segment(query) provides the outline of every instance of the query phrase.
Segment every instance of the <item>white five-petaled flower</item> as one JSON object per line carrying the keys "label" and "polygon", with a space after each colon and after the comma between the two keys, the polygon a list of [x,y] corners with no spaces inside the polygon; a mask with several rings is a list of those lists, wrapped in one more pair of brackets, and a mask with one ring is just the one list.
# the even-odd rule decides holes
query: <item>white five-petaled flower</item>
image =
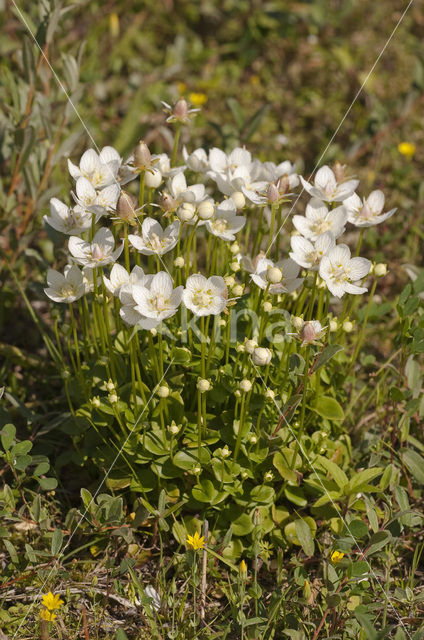
{"label": "white five-petaled flower", "polygon": [[316,239],[314,243],[299,235],[293,235],[291,238],[291,246],[293,251],[289,253],[290,258],[303,268],[315,270],[318,269],[322,257],[327,254],[329,250],[335,246],[335,238],[331,232],[325,232]]}
{"label": "white five-petaled flower", "polygon": [[94,213],[99,217],[108,212],[115,210],[120,193],[120,186],[118,183],[114,183],[105,187],[98,191],[94,188],[88,179],[84,177],[77,178],[76,187],[76,194],[75,198],[79,206]]}
{"label": "white five-petaled flower", "polygon": [[98,153],[92,149],[87,150],[81,157],[79,167],[75,166],[68,158],[68,166],[71,176],[76,180],[81,177],[85,178],[97,189],[116,183],[119,169],[122,163],[122,159],[117,151],[112,146],[106,146]]}
{"label": "white five-petaled flower", "polygon": [[367,259],[360,257],[351,258],[351,253],[348,245],[340,244],[331,249],[326,256],[321,259],[319,274],[326,284],[330,292],[335,296],[341,298],[345,293],[358,294],[366,293],[367,289],[352,283],[359,281],[369,273],[371,266],[371,262]]}
{"label": "white five-petaled flower", "polygon": [[[303,278],[297,278],[300,268],[298,264],[289,258],[276,263],[269,259],[265,258],[258,258],[254,273],[250,276],[254,283],[262,289],[266,289],[269,285],[269,291],[271,294],[290,293],[299,287],[303,283]],[[281,281],[274,284],[269,284],[269,280],[267,277],[268,270],[276,268],[281,271]]]}
{"label": "white five-petaled flower", "polygon": [[163,230],[161,226],[157,221],[152,218],[148,217],[143,221],[142,228],[142,236],[132,234],[127,237],[134,248],[144,255],[161,255],[173,249],[177,243],[179,234],[180,226],[179,221],[174,221]]}
{"label": "white five-petaled flower", "polygon": [[82,297],[85,293],[85,287],[82,273],[76,265],[67,265],[64,270],[64,275],[53,269],[49,269],[47,275],[47,281],[48,287],[44,289],[45,294],[52,300],[59,303],[71,303]]}
{"label": "white five-petaled flower", "polygon": [[44,215],[43,220],[53,228],[62,233],[69,235],[79,235],[84,231],[90,228],[92,220],[92,215],[82,207],[78,205],[72,208],[68,207],[67,205],[56,198],[50,198],[50,216]]}
{"label": "white five-petaled flower", "polygon": [[[117,287],[114,295],[118,295],[121,302],[120,316],[127,325],[133,326],[138,325],[145,329],[151,329],[157,326],[158,322],[150,318],[147,318],[135,309],[137,303],[136,302],[133,295],[133,290],[135,286],[148,287],[154,275],[144,274],[142,267],[135,266],[129,275],[127,272],[128,280],[126,283],[122,283],[124,277],[122,271],[114,273],[114,280]],[[112,287],[112,270],[111,272],[111,281],[110,283]]]}
{"label": "white five-petaled flower", "polygon": [[326,165],[317,170],[315,177],[313,186],[302,177],[300,177],[303,187],[310,195],[326,202],[341,202],[353,194],[359,183],[358,180],[351,179],[338,183],[337,179],[332,169]]}
{"label": "white five-petaled flower", "polygon": [[199,204],[205,197],[205,186],[201,183],[189,186],[187,186],[186,179],[184,174],[181,170],[179,173],[169,178],[167,186],[170,194],[178,203],[188,202],[187,203]]}
{"label": "white five-petaled flower", "polygon": [[208,176],[214,180],[220,192],[225,195],[230,196],[237,192],[242,192],[253,202],[255,201],[256,193],[262,191],[266,188],[267,184],[265,181],[258,181],[253,179],[249,169],[247,166],[242,165],[232,170],[228,170],[223,173],[209,171]]}
{"label": "white five-petaled flower", "polygon": [[109,278],[103,276],[104,283],[108,291],[115,296],[119,296],[121,289],[126,285],[131,285],[139,283],[144,276],[144,270],[138,265],[134,266],[130,274],[122,265],[115,263],[111,269]]}
{"label": "white five-petaled flower", "polygon": [[396,207],[385,213],[381,213],[384,207],[385,199],[384,193],[380,190],[373,190],[367,198],[362,199],[355,193],[345,200],[343,204],[346,208],[348,215],[348,221],[358,227],[367,227],[381,223],[391,217],[396,212]]}
{"label": "white five-petaled flower", "polygon": [[183,157],[184,161],[188,168],[197,173],[200,172],[206,172],[209,168],[209,164],[208,157],[206,151],[202,148],[195,149],[193,152],[189,154],[185,146],[183,148]]}
{"label": "white five-petaled flower", "polygon": [[174,289],[172,279],[168,273],[161,271],[152,277],[150,281],[144,285],[137,284],[132,287],[132,294],[136,303],[135,310],[145,317],[153,319],[159,322],[174,315],[176,312],[181,302],[183,291],[183,286],[179,286]]}
{"label": "white five-petaled flower", "polygon": [[214,276],[207,278],[200,274],[193,274],[187,279],[185,288],[183,294],[183,301],[186,307],[196,316],[217,315],[221,313],[226,306],[228,297],[227,288],[224,279],[220,276]]}
{"label": "white five-petaled flower", "polygon": [[268,182],[277,182],[286,177],[289,189],[295,188],[299,183],[299,178],[295,166],[288,161],[284,161],[277,165],[272,162],[262,162],[258,159],[256,159],[252,162],[251,173],[252,177],[256,180],[264,180]]}
{"label": "white five-petaled flower", "polygon": [[246,222],[246,218],[242,216],[238,216],[236,207],[234,203],[231,199],[228,199],[219,204],[217,207],[213,218],[206,221],[206,227],[210,233],[226,241],[235,241],[235,234],[239,232],[244,226]]}
{"label": "white five-petaled flower", "polygon": [[252,160],[251,153],[244,148],[238,147],[236,148],[227,155],[225,152],[218,148],[214,147],[209,152],[209,163],[210,171],[214,173],[225,173],[228,171],[232,172],[240,167],[245,167],[249,170]]}
{"label": "white five-petaled flower", "polygon": [[112,232],[106,228],[100,228],[95,235],[92,242],[87,242],[78,237],[72,236],[69,240],[68,248],[75,261],[79,264],[92,268],[106,265],[116,261],[123,249],[122,242],[115,250],[115,241]]}
{"label": "white five-petaled flower", "polygon": [[347,219],[347,212],[343,205],[341,205],[331,210],[328,209],[324,203],[316,198],[312,198],[306,207],[305,216],[297,215],[293,216],[293,224],[300,234],[313,242],[321,235],[326,232],[331,232],[336,239],[344,232]]}

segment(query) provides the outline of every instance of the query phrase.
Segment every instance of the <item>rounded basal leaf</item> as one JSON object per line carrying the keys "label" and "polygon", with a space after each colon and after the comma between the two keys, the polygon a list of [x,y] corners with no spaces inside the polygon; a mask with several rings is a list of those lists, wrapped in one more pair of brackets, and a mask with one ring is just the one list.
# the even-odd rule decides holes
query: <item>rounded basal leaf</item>
{"label": "rounded basal leaf", "polygon": [[233,560],[241,555],[243,551],[243,545],[240,539],[236,538],[230,541],[228,545],[224,547],[222,554],[225,557]]}
{"label": "rounded basal leaf", "polygon": [[162,456],[169,454],[169,444],[164,437],[161,431],[153,431],[146,434],[142,439],[145,449],[151,453]]}
{"label": "rounded basal leaf", "polygon": [[[194,449],[192,450],[187,449],[179,451],[174,455],[173,460],[173,464],[178,467],[185,470],[191,470],[198,463],[197,450]],[[210,459],[210,454],[206,449],[202,448],[201,450],[200,461],[201,465],[204,465],[208,463]]]}
{"label": "rounded basal leaf", "polygon": [[319,396],[316,401],[311,407],[312,410],[317,413],[321,416],[329,420],[336,421],[344,419],[344,412],[342,408],[338,402],[333,398],[325,396]]}
{"label": "rounded basal leaf", "polygon": [[[311,539],[313,545],[313,538],[315,537],[317,526],[313,518],[308,516],[304,518],[296,520],[287,524],[284,528],[284,534],[286,538],[289,542],[298,546],[303,546],[300,538],[307,537]],[[309,530],[309,535],[302,536],[302,531],[304,534],[305,524]],[[301,525],[299,524],[299,520],[303,524]]]}
{"label": "rounded basal leaf", "polygon": [[117,490],[126,488],[126,487],[130,486],[131,482],[131,477],[112,477],[108,476],[106,480],[106,485],[109,489],[113,490]]}
{"label": "rounded basal leaf", "polygon": [[57,488],[58,483],[56,479],[57,478],[40,478],[38,480],[41,488],[46,491],[51,491]]}
{"label": "rounded basal leaf", "polygon": [[231,528],[234,534],[238,536],[248,535],[254,528],[254,524],[252,518],[245,513],[242,513],[238,518],[231,522]]}
{"label": "rounded basal leaf", "polygon": [[287,486],[284,491],[286,498],[291,502],[296,505],[301,507],[306,506],[308,502],[304,494],[303,490],[299,487],[295,487]]}
{"label": "rounded basal leaf", "polygon": [[[298,483],[298,477],[296,473],[291,466],[291,460],[289,460],[280,452],[275,452],[273,459],[273,464],[282,477],[291,485],[296,486]],[[292,455],[292,459],[298,457],[293,450]]]}
{"label": "rounded basal leaf", "polygon": [[211,481],[207,479],[202,479],[198,484],[193,487],[192,492],[193,497],[199,502],[212,503],[218,495],[218,492]]}
{"label": "rounded basal leaf", "polygon": [[274,521],[277,525],[280,525],[286,520],[290,517],[290,512],[285,508],[281,506],[272,505],[272,517]]}
{"label": "rounded basal leaf", "polygon": [[250,493],[250,500],[254,503],[268,503],[273,501],[275,495],[275,491],[271,486],[265,485],[260,485],[253,488]]}

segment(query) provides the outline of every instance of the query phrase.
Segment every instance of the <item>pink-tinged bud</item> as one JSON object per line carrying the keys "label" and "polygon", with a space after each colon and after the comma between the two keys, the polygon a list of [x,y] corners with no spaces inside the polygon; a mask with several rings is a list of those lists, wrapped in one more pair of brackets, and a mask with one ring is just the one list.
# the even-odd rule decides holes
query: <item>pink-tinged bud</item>
{"label": "pink-tinged bud", "polygon": [[334,170],[333,168],[334,173],[337,183],[342,183],[346,178],[345,173],[346,165],[342,165],[340,162],[336,161],[334,165]]}
{"label": "pink-tinged bud", "polygon": [[277,188],[280,194],[280,196],[285,194],[289,192],[290,186],[289,177],[285,174],[278,179],[277,184]]}
{"label": "pink-tinged bud", "polygon": [[372,212],[367,202],[365,202],[360,212],[360,217],[363,218],[367,219],[372,217]]}
{"label": "pink-tinged bud", "polygon": [[121,190],[121,193],[118,199],[116,208],[117,214],[121,219],[125,221],[134,220],[135,217],[136,203],[135,199],[129,194]]}
{"label": "pink-tinged bud", "polygon": [[185,99],[182,96],[176,103],[173,108],[173,114],[177,119],[182,120],[186,119],[188,114],[188,105]]}
{"label": "pink-tinged bud", "polygon": [[167,192],[163,192],[162,196],[161,196],[159,204],[162,209],[167,212],[171,212],[176,210],[178,206],[178,202],[169,194]]}
{"label": "pink-tinged bud", "polygon": [[134,151],[134,166],[138,169],[144,171],[150,165],[151,161],[151,154],[149,149],[147,145],[142,141],[140,141]]}
{"label": "pink-tinged bud", "polygon": [[270,203],[274,203],[279,201],[280,195],[279,191],[276,186],[272,183],[270,183],[267,189],[266,194],[267,198]]}
{"label": "pink-tinged bud", "polygon": [[322,333],[322,329],[321,324],[317,321],[304,322],[305,323],[300,331],[300,337],[304,344],[309,344],[320,338]]}

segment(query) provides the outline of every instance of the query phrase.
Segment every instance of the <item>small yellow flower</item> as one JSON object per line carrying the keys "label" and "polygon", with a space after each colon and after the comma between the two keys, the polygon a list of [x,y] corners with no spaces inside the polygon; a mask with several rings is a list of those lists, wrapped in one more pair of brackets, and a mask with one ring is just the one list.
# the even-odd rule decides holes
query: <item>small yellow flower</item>
{"label": "small yellow flower", "polygon": [[110,33],[112,37],[116,38],[119,36],[120,28],[120,23],[118,15],[115,13],[111,13],[109,17],[109,27]]}
{"label": "small yellow flower", "polygon": [[56,614],[51,612],[47,609],[41,609],[39,613],[41,619],[47,621],[53,621],[55,620],[57,616]]}
{"label": "small yellow flower", "polygon": [[252,75],[251,77],[250,75],[249,81],[251,85],[256,86],[260,84],[260,77],[256,75]]}
{"label": "small yellow flower", "polygon": [[192,104],[196,107],[199,107],[203,105],[207,102],[208,98],[206,94],[202,93],[201,93],[191,92],[193,93],[189,93],[189,99]]}
{"label": "small yellow flower", "polygon": [[397,147],[399,152],[403,155],[409,159],[413,157],[416,151],[416,147],[413,143],[405,142],[401,142]]}
{"label": "small yellow flower", "polygon": [[194,535],[195,536],[192,536],[188,535],[187,537],[186,544],[190,546],[195,550],[202,549],[205,547],[205,543],[204,536],[200,537],[198,532],[196,531]]}
{"label": "small yellow flower", "polygon": [[333,563],[337,563],[341,561],[343,558],[345,554],[342,552],[336,550],[336,551],[333,552],[331,556],[331,560]]}
{"label": "small yellow flower", "polygon": [[64,605],[64,601],[60,599],[60,595],[59,594],[53,595],[53,593],[49,591],[47,594],[42,596],[42,603],[48,610],[52,611],[60,608],[63,603]]}
{"label": "small yellow flower", "polygon": [[239,570],[240,576],[243,580],[247,578],[247,567],[246,562],[242,559],[239,565]]}
{"label": "small yellow flower", "polygon": [[180,95],[182,95],[186,92],[187,88],[187,85],[183,82],[177,82],[177,88]]}

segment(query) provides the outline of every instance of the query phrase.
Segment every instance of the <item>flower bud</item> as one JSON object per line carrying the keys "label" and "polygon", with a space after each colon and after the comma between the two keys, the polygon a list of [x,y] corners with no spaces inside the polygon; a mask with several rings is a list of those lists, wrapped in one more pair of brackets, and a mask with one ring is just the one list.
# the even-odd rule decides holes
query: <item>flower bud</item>
{"label": "flower bud", "polygon": [[224,278],[225,284],[226,284],[228,288],[232,288],[235,284],[235,278],[232,276],[227,276],[225,277]]}
{"label": "flower bud", "polygon": [[184,267],[185,263],[184,258],[181,256],[177,256],[174,261],[174,265],[176,268],[180,268]]}
{"label": "flower bud", "polygon": [[275,284],[281,282],[283,275],[281,270],[277,267],[269,267],[266,273],[266,278],[269,283]]}
{"label": "flower bud", "polygon": [[304,344],[310,344],[321,337],[322,331],[321,324],[317,321],[312,321],[310,322],[305,322],[303,326],[300,331],[300,337]]}
{"label": "flower bud", "polygon": [[100,399],[98,396],[94,396],[91,401],[91,403],[94,408],[98,408],[100,405],[101,404]]}
{"label": "flower bud", "polygon": [[242,471],[240,475],[241,475],[242,480],[248,479],[249,475],[246,471]]}
{"label": "flower bud", "polygon": [[273,307],[271,302],[267,301],[265,302],[264,302],[262,306],[264,311],[267,313],[269,313],[272,311]]}
{"label": "flower bud", "polygon": [[264,482],[268,482],[273,480],[273,473],[270,471],[269,471],[265,473],[264,478]]}
{"label": "flower bud", "polygon": [[249,439],[249,443],[253,445],[257,443],[258,442],[258,438],[257,437],[255,434],[252,434]]}
{"label": "flower bud", "polygon": [[331,321],[330,319],[329,326],[330,332],[334,332],[337,331],[338,327],[338,323],[337,320],[333,319]]}
{"label": "flower bud", "polygon": [[170,391],[168,387],[166,386],[160,386],[157,390],[157,394],[158,394],[160,398],[167,398],[169,395]]}
{"label": "flower bud", "polygon": [[106,384],[106,389],[108,392],[112,392],[115,391],[115,386],[111,379]]}
{"label": "flower bud", "polygon": [[109,400],[111,404],[114,404],[118,402],[118,396],[115,394],[110,394],[109,396]]}
{"label": "flower bud", "polygon": [[276,395],[274,391],[270,389],[267,389],[265,393],[265,397],[268,399],[273,401],[275,399],[275,395]]}
{"label": "flower bud", "polygon": [[211,387],[210,381],[206,379],[199,379],[197,383],[197,387],[200,392],[203,393],[209,391]]}
{"label": "flower bud", "polygon": [[221,454],[224,458],[229,456],[231,453],[231,452],[226,444],[221,450]]}
{"label": "flower bud", "polygon": [[377,277],[382,277],[386,275],[387,273],[387,265],[383,263],[379,263],[374,266],[374,272]]}
{"label": "flower bud", "polygon": [[272,183],[270,183],[266,191],[266,196],[268,200],[270,203],[274,203],[278,201],[280,197],[280,195],[279,191],[276,186]]}
{"label": "flower bud", "polygon": [[239,565],[239,571],[240,577],[242,580],[246,580],[247,576],[247,566],[245,561],[243,560],[242,559]]}
{"label": "flower bud", "polygon": [[200,466],[199,465],[195,465],[192,469],[192,473],[195,475],[199,475],[200,474],[202,470]]}
{"label": "flower bud", "polygon": [[222,318],[218,320],[218,326],[223,327],[227,325],[227,321],[224,319]]}
{"label": "flower bud", "polygon": [[171,423],[172,424],[168,426],[168,432],[172,435],[176,435],[178,434],[180,430],[180,426],[179,426],[174,422],[176,421],[172,421]]}
{"label": "flower bud", "polygon": [[235,390],[234,394],[237,399],[239,399],[241,396],[241,394],[240,390],[236,389],[238,390]]}
{"label": "flower bud", "polygon": [[352,332],[353,328],[353,323],[350,321],[347,320],[343,322],[343,330],[347,333],[348,333]]}
{"label": "flower bud", "polygon": [[213,217],[215,209],[213,202],[210,200],[205,200],[199,204],[197,210],[198,217],[202,220],[207,220]]}
{"label": "flower bud", "polygon": [[159,204],[162,209],[167,212],[172,212],[176,210],[178,206],[178,202],[169,194],[167,192],[163,192],[161,197],[160,200]]}
{"label": "flower bud", "polygon": [[230,252],[235,255],[240,252],[240,247],[238,243],[236,242],[234,242],[230,247]]}
{"label": "flower bud", "polygon": [[250,340],[246,340],[245,345],[244,344],[246,352],[250,354],[253,354],[254,350],[258,347],[258,344],[256,340],[254,339],[248,339]]}
{"label": "flower bud", "polygon": [[177,119],[182,121],[186,119],[188,115],[188,105],[186,101],[182,96],[176,103],[173,108],[173,114]]}
{"label": "flower bud", "polygon": [[262,347],[256,347],[252,355],[252,360],[255,365],[260,366],[264,366],[268,365],[271,361],[272,357],[272,353],[270,349]]}
{"label": "flower bud", "polygon": [[246,393],[252,390],[252,382],[246,379],[244,379],[239,383],[239,387],[241,391]]}
{"label": "flower bud", "polygon": [[239,262],[235,261],[230,264],[230,266],[231,270],[235,272],[239,271],[240,270],[240,266]]}
{"label": "flower bud", "polygon": [[232,288],[232,292],[235,297],[239,297],[243,295],[244,289],[242,285],[238,284],[237,284]]}
{"label": "flower bud", "polygon": [[183,222],[188,222],[193,219],[193,218],[195,214],[195,206],[191,203],[186,202],[188,203],[184,203],[178,208],[177,213],[178,218]]}
{"label": "flower bud", "polygon": [[158,169],[150,168],[146,171],[145,176],[145,183],[146,187],[151,188],[156,188],[161,184],[162,180],[162,174]]}
{"label": "flower bud", "polygon": [[117,214],[122,220],[126,221],[130,220],[134,220],[136,213],[136,202],[134,198],[129,194],[123,191],[121,191],[120,195],[117,202],[116,208]]}
{"label": "flower bud", "polygon": [[151,154],[149,149],[147,145],[142,141],[140,141],[134,151],[134,165],[137,169],[144,172],[151,162]]}
{"label": "flower bud", "polygon": [[282,175],[278,180],[276,184],[276,186],[279,192],[280,196],[281,196],[289,192],[290,184],[290,183],[289,179],[287,175]]}
{"label": "flower bud", "polygon": [[236,347],[236,352],[239,353],[244,353],[246,349],[245,350],[245,345],[241,344],[238,344]]}
{"label": "flower bud", "polygon": [[236,191],[238,192],[234,192],[231,196],[231,198],[235,204],[237,209],[242,209],[245,205],[245,198],[244,194],[240,191]]}

